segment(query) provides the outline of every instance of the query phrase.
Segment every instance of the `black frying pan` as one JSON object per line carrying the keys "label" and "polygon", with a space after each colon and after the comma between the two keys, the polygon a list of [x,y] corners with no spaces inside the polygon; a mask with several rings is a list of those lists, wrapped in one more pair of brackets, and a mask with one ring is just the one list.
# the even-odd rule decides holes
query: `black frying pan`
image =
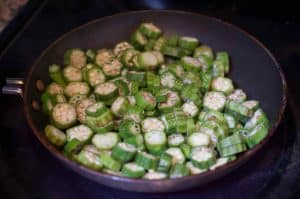
{"label": "black frying pan", "polygon": [[[46,49],[31,68],[26,78],[23,97],[25,112],[27,120],[35,135],[39,140],[50,152],[67,166],[83,176],[105,185],[125,190],[144,192],[165,192],[182,190],[206,183],[221,177],[240,166],[248,160],[261,149],[264,144],[269,140],[274,133],[282,117],[286,104],[286,85],[283,73],[275,59],[269,51],[258,41],[252,36],[234,26],[214,18],[201,15],[178,11],[140,11],[120,14],[95,20],[79,27],[62,36]],[[229,75],[237,86],[245,90],[249,98],[259,100],[263,109],[266,111],[271,123],[271,129],[268,135],[263,142],[252,149],[238,156],[237,160],[229,163],[213,171],[209,171],[198,175],[174,179],[152,181],[139,179],[138,180],[104,174],[86,168],[66,158],[54,147],[48,143],[43,134],[44,127],[47,123],[48,119],[43,113],[36,111],[32,108],[32,101],[40,99],[41,94],[36,88],[36,80],[42,79],[46,84],[50,82],[47,68],[49,64],[56,63],[62,63],[64,53],[67,49],[78,47],[85,49],[90,48],[107,48],[111,47],[118,42],[128,39],[130,35],[137,27],[143,21],[153,22],[163,29],[166,34],[174,34],[194,36],[198,38],[202,43],[210,45],[215,50],[226,50],[231,56],[231,70]],[[13,87],[5,87],[2,91],[13,93],[22,91]]]}

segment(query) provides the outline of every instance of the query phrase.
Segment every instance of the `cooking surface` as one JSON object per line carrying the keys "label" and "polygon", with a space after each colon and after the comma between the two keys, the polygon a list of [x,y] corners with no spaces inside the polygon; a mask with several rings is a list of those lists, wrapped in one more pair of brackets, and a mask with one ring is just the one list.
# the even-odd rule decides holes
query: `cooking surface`
{"label": "cooking surface", "polygon": [[171,5],[161,3],[166,1],[153,1],[152,5],[142,4],[135,5],[122,3],[118,4],[114,1],[88,1],[66,1],[62,3],[55,1],[47,2],[44,6],[7,50],[0,59],[0,64],[2,72],[0,76],[1,81],[5,76],[15,77],[24,76],[26,71],[42,51],[46,47],[59,36],[71,29],[90,20],[115,13],[135,9],[156,8],[160,9],[164,8],[183,9],[218,17],[239,26],[254,35],[268,47],[281,64],[286,74],[290,93],[289,106],[283,122],[273,138],[260,152],[260,153],[243,166],[230,174],[212,183],[194,189],[172,194],[142,194],[120,191],[97,184],[82,177],[65,167],[46,151],[33,135],[25,120],[21,98],[10,96],[1,96],[0,111],[0,191],[3,198],[101,198],[105,199],[122,198],[190,198],[218,198],[227,196],[233,198],[251,198],[259,196],[267,198],[288,198],[293,196],[300,181],[299,158],[300,148],[299,144],[300,138],[297,127],[297,112],[298,108],[296,102],[300,97],[300,92],[296,92],[299,71],[298,67],[299,63],[300,43],[300,26],[296,19],[289,20],[281,17],[251,16],[243,9],[236,5],[218,6],[207,4],[197,6],[183,7],[179,4]]}

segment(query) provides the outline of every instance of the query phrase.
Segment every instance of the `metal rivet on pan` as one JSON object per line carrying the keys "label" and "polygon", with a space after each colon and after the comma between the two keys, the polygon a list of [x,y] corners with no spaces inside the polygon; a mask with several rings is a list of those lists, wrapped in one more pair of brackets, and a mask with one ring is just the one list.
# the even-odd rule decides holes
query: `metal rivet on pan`
{"label": "metal rivet on pan", "polygon": [[36,83],[36,87],[38,91],[43,91],[45,88],[44,82],[41,80],[37,80]]}
{"label": "metal rivet on pan", "polygon": [[32,100],[31,107],[32,105],[33,110],[38,111],[40,110],[40,106],[38,102],[36,100]]}

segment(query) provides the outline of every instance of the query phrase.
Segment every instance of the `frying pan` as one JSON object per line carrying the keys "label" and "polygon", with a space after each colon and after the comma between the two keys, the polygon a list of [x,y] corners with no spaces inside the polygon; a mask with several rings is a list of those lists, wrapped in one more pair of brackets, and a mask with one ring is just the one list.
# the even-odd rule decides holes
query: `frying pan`
{"label": "frying pan", "polygon": [[[280,67],[270,52],[258,41],[254,37],[234,26],[217,19],[197,14],[179,11],[138,11],[119,14],[95,20],[81,26],[65,34],[48,47],[41,55],[30,69],[26,78],[25,83],[20,79],[12,79],[8,83],[24,84],[24,94],[22,88],[14,85],[8,85],[3,88],[2,92],[8,94],[18,94],[23,96],[25,115],[33,133],[44,146],[51,153],[65,165],[81,175],[99,183],[112,187],[130,191],[145,192],[170,192],[182,190],[210,182],[227,174],[242,165],[252,157],[270,140],[281,120],[286,104],[286,84],[284,76]],[[178,34],[197,37],[201,42],[210,46],[216,51],[223,50],[227,51],[231,57],[231,70],[229,75],[233,80],[236,86],[240,87],[247,93],[249,98],[259,100],[269,119],[270,119],[271,127],[269,134],[262,142],[252,149],[240,154],[235,161],[229,163],[213,171],[209,171],[201,174],[176,179],[156,180],[151,181],[140,179],[133,179],[105,174],[88,169],[66,158],[57,149],[47,142],[44,136],[43,131],[48,119],[42,112],[33,110],[32,102],[40,99],[41,94],[36,87],[36,80],[43,80],[47,85],[50,81],[48,74],[48,65],[55,63],[62,64],[64,52],[68,49],[77,47],[85,49],[90,48],[108,48],[121,41],[127,40],[140,23],[145,21],[152,22],[162,28],[166,35]]]}

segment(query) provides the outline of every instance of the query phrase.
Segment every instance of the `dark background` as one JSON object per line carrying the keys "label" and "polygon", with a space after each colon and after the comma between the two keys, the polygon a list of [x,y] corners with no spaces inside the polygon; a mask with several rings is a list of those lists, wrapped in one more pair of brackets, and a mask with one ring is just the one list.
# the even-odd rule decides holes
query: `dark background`
{"label": "dark background", "polygon": [[299,7],[290,0],[277,2],[273,1],[266,3],[262,1],[196,1],[186,0],[182,1],[160,0],[142,1],[100,0],[54,0],[50,1],[36,0],[31,0],[0,35],[0,64],[1,70],[0,79],[3,83],[4,77],[24,77],[29,67],[45,48],[58,37],[69,30],[90,20],[111,14],[133,10],[148,9],[172,9],[196,12],[219,18],[239,26],[259,39],[270,49],[281,65],[286,75],[289,91],[288,107],[284,121],[275,136],[267,146],[255,157],[245,165],[228,176],[202,187],[174,194],[163,194],[145,195],[120,191],[99,185],[84,178],[64,167],[44,149],[31,132],[24,118],[21,99],[17,97],[0,95],[0,198],[102,198],[106,199],[115,198],[201,198],[295,198],[299,195],[300,175],[300,139],[298,127],[299,122],[299,105],[300,92],[299,88],[300,42],[300,18],[298,13]]}

